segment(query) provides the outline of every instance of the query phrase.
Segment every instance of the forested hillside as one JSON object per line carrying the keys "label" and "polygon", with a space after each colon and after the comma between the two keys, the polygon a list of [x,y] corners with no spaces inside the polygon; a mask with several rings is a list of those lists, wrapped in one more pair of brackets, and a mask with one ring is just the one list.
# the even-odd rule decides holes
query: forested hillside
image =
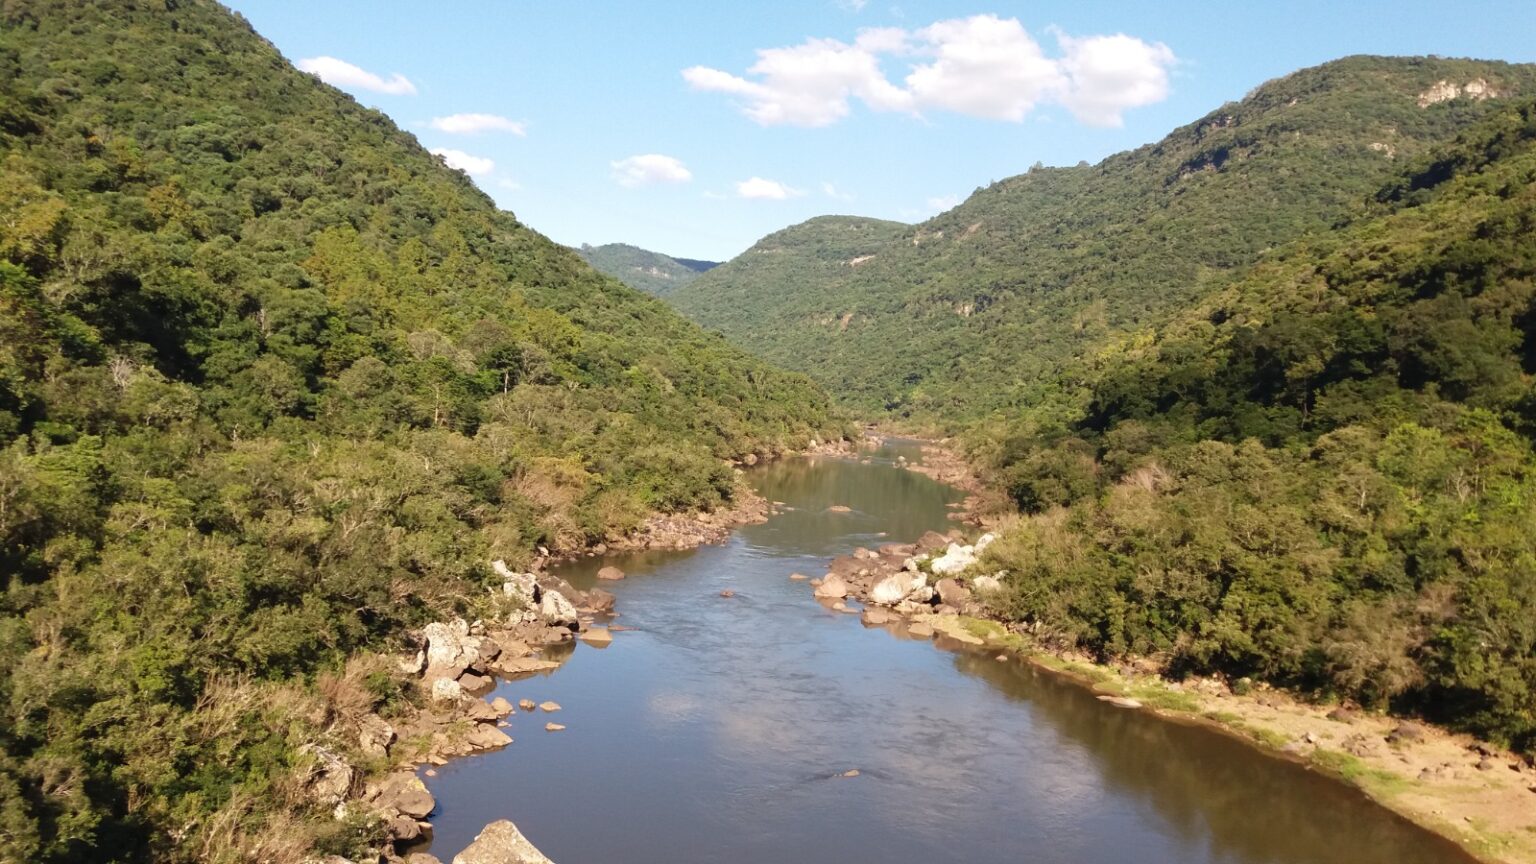
{"label": "forested hillside", "polygon": [[758,266],[765,253],[758,247],[668,297],[685,314],[763,356],[814,375],[851,407],[954,426],[994,413],[1011,421],[1021,407],[1040,419],[1070,416],[1086,405],[1085,381],[1103,351],[1114,351],[1135,331],[1160,321],[1217,290],[1273,248],[1359,213],[1364,199],[1423,154],[1520,93],[1536,92],[1536,67],[1464,60],[1352,57],[1280,78],[1152,144],[1088,167],[1038,168],[979,190],[959,207],[872,245],[851,249],[836,267],[795,251],[836,249],[836,223],[816,219],[782,233],[800,237],[771,268]]}
{"label": "forested hillside", "polygon": [[694,280],[719,264],[695,259],[680,259],[625,244],[614,244],[595,246],[584,244],[576,250],[578,255],[595,269],[620,280],[631,287],[654,296],[663,297]]}
{"label": "forested hillside", "polygon": [[539,546],[568,551],[635,524],[648,512],[714,507],[734,492],[728,458],[838,433],[823,395],[805,378],[767,368],[523,226],[384,117],[292,67],[241,20],[209,0],[22,0],[0,6],[0,860],[29,861],[240,860],[265,837],[322,848],[355,826],[323,816],[312,823],[291,782],[296,749],[326,724],[326,700],[312,688],[348,654],[481,594],[495,556],[525,564]]}
{"label": "forested hillside", "polygon": [[987,550],[993,564],[1009,571],[1004,610],[1047,635],[1112,656],[1128,652],[1163,657],[1174,672],[1205,671],[1252,677],[1429,717],[1531,751],[1536,744],[1536,388],[1536,102],[1498,103],[1489,119],[1360,203],[1362,212],[1338,230],[1276,251],[1248,274],[1158,326],[1141,330],[1098,358],[1085,414],[1055,427],[1014,427],[1012,434],[986,447],[1003,483],[1029,515]]}

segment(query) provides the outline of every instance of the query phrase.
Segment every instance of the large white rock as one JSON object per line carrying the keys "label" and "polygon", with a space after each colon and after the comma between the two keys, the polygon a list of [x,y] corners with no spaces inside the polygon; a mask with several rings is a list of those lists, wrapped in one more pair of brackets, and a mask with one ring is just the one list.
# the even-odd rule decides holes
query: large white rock
{"label": "large white rock", "polygon": [[998,591],[1001,587],[1001,580],[994,576],[978,576],[971,579],[972,586],[977,593],[984,594]]}
{"label": "large white rock", "polygon": [[547,625],[559,627],[570,627],[578,624],[578,614],[576,608],[568,599],[558,592],[554,591],[543,591],[539,607],[539,613],[541,618]]}
{"label": "large white rock", "polygon": [[472,647],[469,643],[469,624],[462,619],[455,619],[450,623],[434,622],[422,629],[427,644],[426,653],[426,677],[431,678],[441,677],[456,678],[478,658],[472,655]]}
{"label": "large white rock", "polygon": [[984,534],[978,538],[974,545],[974,552],[978,555],[983,552],[985,548],[993,542],[996,538],[995,534],[989,532]]}
{"label": "large white rock", "polygon": [[524,609],[534,608],[537,595],[536,578],[533,574],[523,574],[506,571],[504,566],[498,569],[498,573],[504,580],[502,587],[503,594],[507,597],[519,602]]}
{"label": "large white rock", "polygon": [[870,602],[882,605],[895,605],[926,585],[926,575],[920,572],[900,571],[883,578],[872,587],[869,596]]}
{"label": "large white rock", "polygon": [[938,574],[947,576],[959,574],[977,561],[974,547],[951,542],[945,554],[933,560],[930,565],[933,572]]}
{"label": "large white rock", "polygon": [[452,864],[554,864],[542,853],[508,820],[499,820],[486,826],[470,846],[453,858]]}

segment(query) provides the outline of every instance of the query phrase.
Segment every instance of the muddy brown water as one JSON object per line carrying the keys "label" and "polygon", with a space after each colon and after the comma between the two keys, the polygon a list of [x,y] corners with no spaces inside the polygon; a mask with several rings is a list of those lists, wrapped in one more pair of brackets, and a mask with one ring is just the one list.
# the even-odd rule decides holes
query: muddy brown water
{"label": "muddy brown water", "polygon": [[[795,571],[819,577],[831,556],[952,527],[946,506],[962,493],[894,465],[895,457],[921,458],[915,442],[890,442],[866,464],[852,459],[796,459],[756,469],[750,477],[764,495],[794,508],[765,524],[741,528],[727,544],[684,553],[643,553],[577,562],[560,572],[580,588],[590,587],[601,565],[618,564],[630,577],[604,586],[615,593],[624,631],[604,650],[577,644],[563,667],[544,676],[500,684],[495,695],[561,703],[558,715],[513,715],[509,748],[452,761],[426,782],[438,800],[431,851],[447,862],[491,820],[509,818],[558,864],[617,861],[633,864],[925,862],[1348,864],[1423,864],[1472,860],[1449,843],[1413,826],[1341,784],[1216,732],[1106,705],[1079,686],[1022,664],[905,639],[817,605],[806,582],[787,579]],[[549,719],[568,726],[562,733],[543,731]]]}

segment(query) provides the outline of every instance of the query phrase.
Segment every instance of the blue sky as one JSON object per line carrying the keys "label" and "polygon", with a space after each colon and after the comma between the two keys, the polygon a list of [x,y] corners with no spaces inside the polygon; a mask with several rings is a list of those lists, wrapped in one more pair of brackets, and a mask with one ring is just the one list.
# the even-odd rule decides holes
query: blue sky
{"label": "blue sky", "polygon": [[387,114],[430,148],[447,151],[503,207],[560,243],[626,242],[684,257],[726,260],[769,232],[820,214],[845,213],[916,222],[960,201],[980,185],[1025,171],[1032,163],[1073,164],[1150,142],[1271,78],[1348,54],[1431,54],[1536,62],[1536,4],[1532,0],[1317,2],[988,2],[984,0],[784,0],[780,2],[533,2],[361,0],[235,0],[229,3],[288,56]]}

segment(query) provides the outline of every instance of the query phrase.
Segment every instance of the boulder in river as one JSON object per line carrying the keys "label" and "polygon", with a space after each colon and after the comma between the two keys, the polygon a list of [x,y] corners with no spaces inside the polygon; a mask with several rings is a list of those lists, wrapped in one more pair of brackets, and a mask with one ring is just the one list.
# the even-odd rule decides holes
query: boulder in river
{"label": "boulder in river", "polygon": [[561,710],[561,707],[559,703],[552,701],[546,701],[539,704],[539,709],[548,713],[557,712]]}
{"label": "boulder in river", "polygon": [[849,592],[847,584],[840,576],[834,574],[826,577],[815,587],[814,596],[823,599],[843,599]]}
{"label": "boulder in river", "polygon": [[393,775],[383,782],[380,796],[376,802],[379,807],[385,809],[393,809],[404,815],[417,819],[426,819],[435,808],[436,803],[434,798],[423,783],[414,773],[403,772]]}
{"label": "boulder in river", "polygon": [[593,628],[584,632],[580,638],[586,643],[595,647],[605,647],[612,643],[612,637],[609,630],[605,628]]}
{"label": "boulder in river", "polygon": [[920,572],[900,571],[883,578],[872,587],[869,593],[869,602],[888,606],[897,604],[926,584],[926,576]]}
{"label": "boulder in river", "polygon": [[916,545],[918,549],[929,551],[937,550],[943,548],[949,543],[949,539],[944,535],[934,531],[928,531],[923,534]]}
{"label": "boulder in river", "polygon": [[452,864],[554,864],[551,860],[537,849],[517,828],[510,820],[499,820],[486,826],[469,846],[453,858]]}
{"label": "boulder in river", "polygon": [[611,565],[602,567],[597,574],[597,578],[602,580],[615,581],[624,579],[626,575],[624,571],[617,567]]}
{"label": "boulder in river", "polygon": [[544,591],[539,608],[539,613],[542,620],[550,626],[574,629],[580,628],[577,610],[570,600],[558,591]]}
{"label": "boulder in river", "polygon": [[847,513],[851,512],[851,508],[843,505],[833,505],[826,508],[828,512],[837,513]]}
{"label": "boulder in river", "polygon": [[891,619],[891,613],[884,609],[868,607],[862,611],[861,618],[862,623],[868,626],[880,626],[888,623]]}
{"label": "boulder in river", "polygon": [[524,713],[530,713],[536,710],[537,704],[531,699],[524,698],[518,701],[518,706]]}
{"label": "boulder in river", "polygon": [[512,739],[499,729],[494,726],[485,724],[478,724],[466,735],[466,741],[473,747],[478,750],[496,749],[514,743]]}
{"label": "boulder in river", "polygon": [[586,592],[587,603],[586,608],[595,613],[602,614],[610,613],[614,609],[616,598],[612,593],[600,588],[593,588]]}
{"label": "boulder in river", "polygon": [[566,729],[565,725],[551,721],[545,724],[545,730],[550,732],[563,731]]}

